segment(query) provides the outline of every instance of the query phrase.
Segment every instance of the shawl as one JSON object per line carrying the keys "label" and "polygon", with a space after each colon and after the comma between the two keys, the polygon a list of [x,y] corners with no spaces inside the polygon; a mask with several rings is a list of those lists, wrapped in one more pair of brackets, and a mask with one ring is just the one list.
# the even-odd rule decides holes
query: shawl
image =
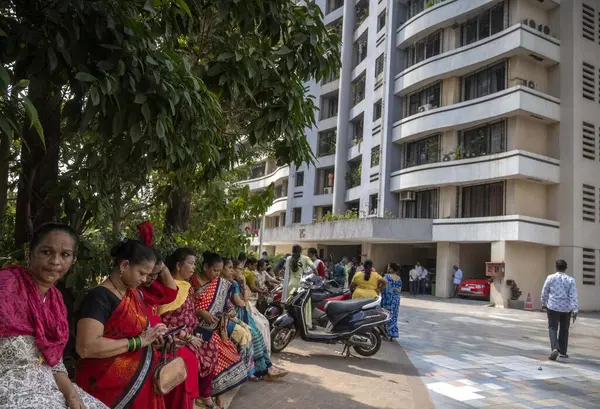
{"label": "shawl", "polygon": [[184,304],[186,300],[189,295],[189,289],[191,288],[191,284],[186,281],[179,280],[175,280],[177,285],[178,289],[177,295],[174,301],[166,305],[162,305],[159,309],[159,314],[162,315],[168,312],[174,311],[180,308]]}
{"label": "shawl", "polygon": [[43,299],[29,271],[20,265],[11,265],[0,270],[0,337],[12,337],[24,335],[33,336],[36,344],[48,366],[54,366],[59,363],[63,355],[63,351],[69,336],[69,328],[67,318],[67,311],[60,291],[54,287],[50,288]]}

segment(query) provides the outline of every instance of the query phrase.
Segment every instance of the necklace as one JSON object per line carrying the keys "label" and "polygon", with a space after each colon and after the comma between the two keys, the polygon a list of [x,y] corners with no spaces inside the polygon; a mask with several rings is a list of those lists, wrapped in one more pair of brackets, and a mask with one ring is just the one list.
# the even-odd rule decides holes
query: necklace
{"label": "necklace", "polygon": [[[132,308],[134,313],[136,316],[138,322],[143,331],[144,326],[137,311],[139,307],[141,309],[142,308],[139,304],[139,302],[135,298],[134,296],[135,301],[138,308],[135,308]],[[126,298],[125,297],[121,290],[117,287],[109,275],[108,279],[113,287],[116,289],[121,296],[122,299]],[[127,303],[130,304],[129,300],[127,300]]]}

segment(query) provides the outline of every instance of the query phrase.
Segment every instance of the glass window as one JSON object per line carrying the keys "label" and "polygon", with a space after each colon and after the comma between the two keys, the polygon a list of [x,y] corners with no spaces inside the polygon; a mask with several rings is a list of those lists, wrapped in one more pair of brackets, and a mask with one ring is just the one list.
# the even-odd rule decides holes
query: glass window
{"label": "glass window", "polygon": [[373,167],[379,165],[380,161],[380,146],[377,146],[371,149],[371,167]]}
{"label": "glass window", "polygon": [[373,215],[377,213],[378,205],[378,194],[374,194],[369,196],[369,214]]}
{"label": "glass window", "polygon": [[439,81],[438,83],[409,95],[408,99],[407,116],[413,115],[419,112],[419,108],[422,106],[430,105],[430,108],[438,108],[441,104],[441,84]]}
{"label": "glass window", "polygon": [[463,218],[478,217],[485,217],[500,216],[504,214],[504,182],[488,184],[464,187],[461,189],[462,209],[461,214]]}
{"label": "glass window", "polygon": [[405,50],[405,64],[407,68],[428,58],[430,58],[441,53],[441,30],[438,31],[419,41]]}
{"label": "glass window", "polygon": [[503,30],[505,25],[504,20],[504,3],[502,3],[497,6],[491,9],[490,13],[491,27],[491,36]]}
{"label": "glass window", "polygon": [[386,10],[384,10],[378,15],[377,31],[379,31],[385,27],[386,23]]}
{"label": "glass window", "polygon": [[417,14],[424,10],[425,4],[425,0],[409,0],[407,4],[407,18],[409,19],[413,17]]}
{"label": "glass window", "polygon": [[328,130],[330,131],[320,132],[318,136],[318,147],[317,152],[319,157],[335,154],[336,142],[336,130]]}
{"label": "glass window", "polygon": [[430,163],[435,163],[440,161],[440,139],[438,134],[426,138],[408,143],[406,143],[404,168],[422,165]]}
{"label": "glass window", "polygon": [[507,25],[507,20],[505,17],[505,12],[507,9],[503,2],[485,11],[463,24],[461,28],[461,41],[462,45],[467,45],[486,38],[499,32],[505,29]]}
{"label": "glass window", "polygon": [[506,60],[489,68],[485,68],[469,75],[462,77],[463,91],[463,101],[465,101],[485,96],[506,89],[507,83],[506,72],[507,74],[507,65]]}
{"label": "glass window", "polygon": [[462,35],[463,33],[463,45],[471,44],[477,41],[477,17],[468,21],[463,26]]}
{"label": "glass window", "polygon": [[301,223],[302,215],[302,208],[298,207],[293,209],[293,223]]}
{"label": "glass window", "polygon": [[490,12],[488,11],[484,11],[478,18],[478,40],[480,40],[490,36]]}
{"label": "glass window", "polygon": [[375,70],[375,76],[377,76],[382,73],[383,73],[384,67],[384,54],[383,54],[378,57],[377,57],[375,65],[376,65]]}
{"label": "glass window", "polygon": [[505,151],[506,141],[506,122],[504,120],[467,130],[461,132],[459,138],[462,155],[463,158],[475,157],[484,155],[500,153]]}
{"label": "glass window", "polygon": [[437,218],[438,189],[431,189],[429,190],[419,191],[415,192],[415,200],[407,201],[403,201],[403,218],[415,218],[430,219]]}
{"label": "glass window", "polygon": [[373,121],[375,121],[381,118],[382,116],[382,108],[383,108],[381,99],[374,104],[373,113]]}
{"label": "glass window", "polygon": [[302,187],[304,184],[304,173],[303,171],[301,172],[296,172],[295,179],[295,186],[298,187]]}
{"label": "glass window", "polygon": [[358,66],[367,56],[368,31],[366,32],[354,43],[355,62],[354,67]]}

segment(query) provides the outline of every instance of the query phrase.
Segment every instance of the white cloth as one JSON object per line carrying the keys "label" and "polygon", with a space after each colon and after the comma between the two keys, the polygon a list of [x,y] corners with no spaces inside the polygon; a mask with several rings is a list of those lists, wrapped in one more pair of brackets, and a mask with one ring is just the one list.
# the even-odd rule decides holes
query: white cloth
{"label": "white cloth", "polygon": [[549,276],[548,276],[543,287],[541,297],[542,306],[544,305],[551,310],[561,312],[578,312],[578,297],[575,279],[563,272],[557,272]]}
{"label": "white cloth", "polygon": [[426,269],[424,267],[420,266],[419,265],[416,269],[418,274],[419,280],[421,280],[425,279],[428,273]]}
{"label": "white cloth", "polygon": [[418,281],[419,277],[419,275],[416,269],[411,269],[409,273],[409,282]]}
{"label": "white cloth", "polygon": [[264,339],[266,347],[269,353],[271,352],[270,327],[269,323],[267,318],[262,314],[254,307],[253,303],[248,302],[246,308],[251,315],[255,323],[257,328],[262,335]]}
{"label": "white cloth", "polygon": [[463,277],[463,273],[461,269],[460,268],[456,270],[454,274],[453,284],[455,284],[456,285],[461,283]]}

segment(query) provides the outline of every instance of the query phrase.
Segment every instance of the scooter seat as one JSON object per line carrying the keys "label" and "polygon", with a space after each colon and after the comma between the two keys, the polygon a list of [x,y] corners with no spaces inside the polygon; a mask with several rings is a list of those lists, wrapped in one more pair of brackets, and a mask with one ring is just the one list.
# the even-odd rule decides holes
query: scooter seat
{"label": "scooter seat", "polygon": [[359,310],[366,305],[372,303],[375,299],[368,298],[366,299],[351,300],[341,301],[329,301],[325,306],[325,310],[326,314],[330,316],[334,316],[351,312]]}
{"label": "scooter seat", "polygon": [[312,293],[311,296],[311,300],[316,303],[321,302],[327,298],[331,297],[331,294],[325,293]]}

